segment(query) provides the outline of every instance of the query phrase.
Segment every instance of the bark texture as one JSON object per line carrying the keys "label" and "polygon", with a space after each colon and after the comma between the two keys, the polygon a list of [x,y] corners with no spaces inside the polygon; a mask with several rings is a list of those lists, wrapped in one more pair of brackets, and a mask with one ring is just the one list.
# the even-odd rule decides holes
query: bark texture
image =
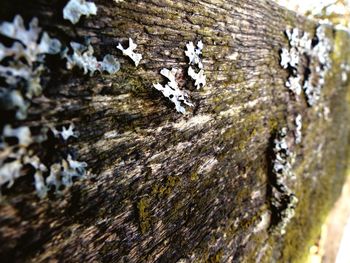
{"label": "bark texture", "polygon": [[[40,24],[50,35],[59,38],[67,47],[72,40],[81,41],[86,37],[91,37],[96,56],[101,58],[106,54],[116,55],[122,63],[121,69],[116,75],[96,74],[92,77],[85,75],[79,70],[66,70],[64,61],[55,56],[46,63],[51,70],[43,80],[45,86],[44,95],[33,99],[27,120],[22,123],[7,119],[1,121],[36,128],[50,123],[63,124],[73,122],[80,134],[79,138],[69,140],[70,149],[89,165],[89,179],[76,182],[60,196],[51,195],[42,200],[35,196],[31,175],[21,176],[11,188],[2,187],[3,200],[0,205],[0,257],[2,262],[165,262],[296,262],[304,260],[308,248],[316,241],[321,222],[339,194],[344,181],[348,155],[349,127],[349,83],[341,81],[341,63],[350,61],[350,38],[347,32],[328,29],[329,37],[333,40],[332,69],[328,72],[321,99],[317,106],[308,107],[305,98],[296,100],[284,85],[289,73],[280,66],[280,49],[288,45],[284,31],[288,25],[314,34],[317,22],[308,20],[278,6],[270,1],[244,0],[119,1],[96,0],[98,15],[82,19],[74,26],[62,18],[62,10],[67,1],[1,1],[0,20],[12,20],[15,14],[21,14],[27,23],[34,16],[38,17]],[[297,177],[290,185],[299,200],[295,215],[287,226],[285,235],[277,234],[274,229],[281,219],[271,207],[272,189],[275,180],[271,173],[273,140],[281,127],[288,127],[292,132],[297,114],[303,115],[302,144],[292,146],[296,157],[292,168]],[[187,90],[195,107],[188,109],[184,116],[176,112],[173,105],[151,86],[153,82],[165,83],[158,71],[172,67],[180,68],[183,73],[178,78],[182,89]],[[186,42],[204,41],[203,60],[208,83],[204,89],[196,90],[186,75],[187,59],[184,54]],[[130,36],[138,45],[137,51],[145,57],[137,68],[114,47],[120,42],[125,43]],[[42,158],[52,163],[67,153],[65,144],[54,146],[49,142],[39,150]],[[272,221],[262,226],[262,216],[268,212]],[[327,116],[323,112],[327,106],[331,110]]]}

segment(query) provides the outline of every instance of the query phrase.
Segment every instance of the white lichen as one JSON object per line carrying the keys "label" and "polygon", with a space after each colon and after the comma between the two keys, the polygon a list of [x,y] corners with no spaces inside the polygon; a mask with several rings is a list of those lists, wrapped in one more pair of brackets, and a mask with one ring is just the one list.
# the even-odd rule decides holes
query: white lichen
{"label": "white lichen", "polygon": [[[27,116],[27,110],[30,105],[30,101],[34,96],[38,96],[42,94],[41,75],[45,69],[45,55],[50,54],[58,54],[61,50],[61,43],[56,39],[51,39],[47,33],[42,31],[38,24],[38,20],[34,17],[29,25],[28,30],[24,25],[23,20],[18,14],[12,22],[4,22],[0,24],[0,34],[13,40],[12,46],[6,46],[0,43],[0,79],[3,84],[0,88],[0,110],[14,112],[17,119],[24,120]],[[55,173],[49,169],[56,167],[52,164],[48,170],[47,165],[42,162],[36,149],[42,143],[48,139],[47,133],[50,127],[43,126],[33,135],[29,127],[25,126],[13,127],[9,124],[5,124],[0,135],[0,187],[11,187],[17,178],[27,175],[28,167],[32,167],[34,185],[37,195],[41,198],[47,196],[53,173]],[[69,187],[72,183],[72,178],[76,177],[81,178],[85,176],[85,171],[86,163],[76,161],[68,154],[67,160],[62,161],[61,177],[62,185]],[[53,131],[55,136],[67,140],[71,137],[77,137],[77,133],[73,130],[75,126],[71,125],[67,128],[63,126],[62,131]],[[107,56],[103,62],[98,65],[100,70],[113,71],[113,59]],[[51,178],[47,183],[45,182],[47,178]]]}
{"label": "white lichen", "polygon": [[[3,129],[2,134],[0,137],[0,187],[5,185],[9,188],[13,185],[14,181],[20,177],[25,176],[24,167],[30,165],[34,170],[34,185],[37,195],[41,198],[46,197],[48,192],[52,186],[55,186],[56,193],[61,191],[60,186],[69,187],[73,184],[73,178],[81,179],[85,177],[87,164],[86,163],[75,160],[69,155],[58,164],[51,165],[49,169],[47,167],[38,156],[31,148],[36,143],[40,143],[48,138],[42,135],[38,136],[33,136],[29,128],[25,126],[14,128],[7,124]],[[78,136],[73,130],[73,124],[67,129],[63,128],[63,131],[58,133],[63,139],[67,139],[71,136]],[[15,139],[16,143],[7,143],[9,138]]]}
{"label": "white lichen", "polygon": [[[7,47],[0,43],[0,62],[6,58],[6,65],[0,65],[0,76],[6,84],[5,87],[0,87],[0,94],[1,108],[5,110],[12,110],[16,111],[16,119],[25,119],[27,114],[27,110],[29,106],[29,101],[34,96],[38,96],[42,93],[41,81],[40,77],[44,69],[43,63],[46,54],[56,54],[60,52],[61,44],[58,39],[51,39],[47,33],[42,31],[38,24],[38,20],[34,17],[29,24],[29,29],[26,29],[22,17],[17,14],[12,22],[4,22],[0,24],[0,34],[5,36],[14,40],[12,47]],[[25,83],[25,89],[20,91],[20,87]]]}
{"label": "white lichen", "polygon": [[57,130],[55,127],[50,127],[50,128],[53,133],[55,137],[62,137],[63,140],[67,141],[70,137],[74,137],[76,138],[78,137],[78,133],[75,131],[74,130],[74,124],[71,123],[68,128],[68,129],[64,126],[62,127],[62,131]]}
{"label": "white lichen", "polygon": [[[279,133],[278,137],[274,140],[274,148],[275,158],[273,164],[273,171],[275,174],[284,176],[288,177],[292,177],[293,175],[291,169],[291,165],[289,161],[290,153],[288,145],[285,136],[286,138],[287,132],[287,128],[283,128]],[[281,178],[283,177],[278,177]]]}
{"label": "white lichen", "polygon": [[316,64],[312,73],[318,77],[318,81],[314,82],[311,78],[306,79],[304,85],[304,89],[307,101],[309,106],[313,106],[320,99],[321,95],[321,91],[323,87],[325,80],[326,74],[331,67],[331,62],[330,53],[332,49],[331,42],[326,35],[326,26],[322,24],[317,27],[316,32],[316,37],[318,41],[316,45],[312,49],[310,55],[310,62]]}
{"label": "white lichen", "polygon": [[62,165],[63,169],[62,174],[62,184],[66,186],[66,187],[70,187],[73,183],[73,178],[84,178],[86,174],[86,170],[87,164],[86,162],[80,162],[72,159],[71,155],[68,155],[68,156],[67,160],[62,160]]}
{"label": "white lichen", "polygon": [[69,56],[67,48],[61,56],[67,59],[67,69],[71,69],[75,66],[77,66],[83,70],[84,74],[90,73],[90,77],[97,71],[102,72],[107,71],[110,75],[116,73],[120,68],[120,64],[115,57],[109,54],[105,55],[103,61],[97,61],[97,59],[94,55],[93,57],[94,51],[93,47],[90,44],[87,46],[75,42],[71,42],[70,44],[73,50],[73,54]]}
{"label": "white lichen", "polygon": [[296,144],[300,144],[302,140],[302,116],[299,114],[298,114],[295,120],[295,127],[296,125],[295,132],[295,142]]}
{"label": "white lichen", "polygon": [[63,10],[63,15],[64,19],[69,20],[71,23],[76,24],[80,19],[80,17],[84,15],[88,17],[91,15],[96,15],[97,13],[97,9],[96,5],[92,2],[88,2],[84,0],[70,0],[66,5]]}
{"label": "white lichen", "polygon": [[302,91],[302,87],[300,83],[301,81],[300,76],[295,76],[297,77],[292,76],[290,77],[289,77],[285,85],[289,88],[289,90],[296,94],[296,95],[300,95]]}
{"label": "white lichen", "polygon": [[202,68],[197,74],[192,67],[189,67],[188,70],[188,74],[194,81],[195,79],[195,85],[197,88],[198,90],[200,87],[204,87],[206,84],[206,76],[204,75],[204,71]]}
{"label": "white lichen", "polygon": [[22,147],[28,147],[33,141],[33,137],[32,139],[31,133],[29,128],[25,126],[16,128],[12,128],[10,125],[6,125],[3,130],[2,138],[16,138],[18,142],[18,145]]}
{"label": "white lichen", "polygon": [[[315,37],[316,41],[313,45],[312,38],[309,33],[303,32],[297,28],[287,29],[286,32],[289,42],[290,49],[282,48],[280,65],[285,69],[288,69],[291,73],[286,83],[286,87],[290,89],[295,95],[300,95],[302,86],[303,91],[304,90],[308,105],[312,106],[320,99],[321,91],[325,81],[325,75],[331,66],[330,53],[332,49],[331,41],[326,36],[326,26],[322,24],[317,27]],[[299,72],[306,72],[310,70],[310,74],[306,74],[302,77]],[[306,61],[308,65],[304,65]]]}
{"label": "white lichen", "polygon": [[197,47],[196,49],[192,41],[186,44],[187,51],[186,49],[185,54],[189,59],[189,64],[192,65],[199,65],[197,66],[201,69],[203,68],[203,64],[201,60],[202,51],[203,47],[204,46],[202,41],[201,40],[197,42]]}
{"label": "white lichen", "polygon": [[183,114],[186,112],[185,108],[180,104],[183,103],[187,105],[188,106],[193,107],[193,105],[188,99],[188,95],[183,91],[181,91],[176,80],[176,75],[177,71],[176,67],[170,70],[163,68],[159,73],[168,79],[168,83],[163,86],[161,84],[157,83],[158,84],[153,84],[154,88],[162,92],[164,96],[168,98],[171,102],[175,104],[175,109],[179,112]]}
{"label": "white lichen", "polygon": [[138,47],[137,46],[130,37],[129,39],[129,47],[126,49],[119,43],[117,47],[118,49],[122,51],[123,55],[127,56],[133,60],[135,64],[136,68],[138,66],[142,58],[142,54],[137,53],[136,54],[134,50]]}
{"label": "white lichen", "polygon": [[255,226],[253,232],[256,233],[257,233],[263,230],[267,229],[270,224],[271,220],[271,216],[270,212],[267,211],[260,215],[260,219],[259,223]]}
{"label": "white lichen", "polygon": [[[188,57],[189,61],[188,75],[195,81],[195,85],[197,89],[198,89],[205,86],[206,84],[206,77],[204,73],[204,68],[201,57],[202,53],[203,46],[204,46],[202,41],[201,40],[197,42],[197,47],[194,46],[193,42],[190,42],[186,44],[187,51],[186,49],[184,54]],[[199,68],[197,69],[199,70],[195,70],[192,66]]]}
{"label": "white lichen", "polygon": [[280,216],[281,220],[278,225],[276,229],[277,230],[279,230],[281,235],[283,235],[286,233],[286,229],[291,220],[295,215],[295,209],[298,202],[298,200],[296,196],[292,193],[288,196],[287,203],[287,207],[281,211],[281,212]]}
{"label": "white lichen", "polygon": [[[10,125],[6,125],[3,130],[1,137],[0,150],[0,187],[7,184],[7,188],[11,187],[16,179],[24,175],[23,168],[25,165],[29,165],[33,167],[35,171],[34,175],[35,187],[37,191],[38,196],[41,197],[45,196],[45,189],[42,185],[42,178],[43,172],[47,172],[46,166],[40,161],[39,157],[34,154],[29,148],[30,145],[35,142],[35,138],[33,137],[29,128],[24,126],[16,128],[12,128]],[[17,144],[8,144],[7,141],[9,138],[13,138],[17,140]]]}
{"label": "white lichen", "polygon": [[346,82],[348,80],[348,76],[350,71],[350,65],[346,63],[342,63],[341,66],[341,76],[342,82]]}
{"label": "white lichen", "polygon": [[50,166],[50,175],[46,179],[46,184],[49,189],[55,188],[56,192],[60,193],[61,186],[68,187],[72,187],[74,178],[79,179],[85,178],[86,174],[86,170],[87,164],[86,162],[80,162],[72,159],[71,155],[68,155],[67,159],[63,159],[60,163],[56,163]]}
{"label": "white lichen", "polygon": [[274,155],[272,171],[275,177],[275,181],[272,187],[272,197],[271,204],[278,210],[280,210],[278,215],[279,217],[279,221],[274,230],[279,232],[282,236],[285,232],[286,227],[294,215],[295,208],[298,201],[295,195],[291,189],[288,185],[288,182],[292,181],[296,178],[292,170],[293,156],[289,149],[289,146],[287,140],[287,128],[282,128],[279,132],[277,136],[274,141]]}

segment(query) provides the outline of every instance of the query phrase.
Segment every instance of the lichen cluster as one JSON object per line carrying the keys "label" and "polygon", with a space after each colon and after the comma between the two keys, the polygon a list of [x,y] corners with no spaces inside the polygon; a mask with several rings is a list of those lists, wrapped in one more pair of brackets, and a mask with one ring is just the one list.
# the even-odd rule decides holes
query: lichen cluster
{"label": "lichen cluster", "polygon": [[[33,97],[41,96],[43,88],[41,81],[42,75],[48,71],[45,62],[45,56],[59,54],[61,58],[66,60],[67,70],[76,67],[82,69],[84,74],[92,76],[96,72],[113,74],[120,70],[120,63],[115,57],[109,54],[105,55],[102,61],[98,61],[94,54],[94,50],[89,41],[83,44],[75,42],[70,42],[70,47],[66,47],[57,39],[53,39],[38,26],[38,19],[33,18],[29,25],[29,30],[25,26],[21,16],[17,15],[12,22],[3,22],[0,26],[0,34],[13,40],[13,45],[8,47],[0,42],[0,77],[5,84],[0,90],[1,109],[8,113],[13,112],[17,120],[25,120]],[[56,124],[50,123],[42,127],[39,133],[33,135],[29,127],[15,123],[16,129],[5,121],[2,125],[2,134],[0,134],[0,187],[4,185],[12,186],[14,180],[27,173],[25,168],[30,165],[34,170],[35,186],[38,196],[45,197],[50,188],[55,188],[56,192],[60,192],[63,188],[72,186],[73,178],[83,178],[86,174],[85,168],[88,165],[84,162],[79,162],[73,159],[72,155],[68,154],[59,161],[44,163],[36,152],[37,146],[50,139],[67,141],[71,138],[78,138],[78,133],[74,130],[74,126],[70,123],[68,129],[63,125],[61,131],[55,128]],[[78,23],[82,15],[88,16],[97,14],[97,8],[94,3],[83,0],[69,0],[63,10],[63,17],[74,24]],[[133,52],[137,46],[130,37],[129,46],[126,50],[119,44],[118,49],[131,58],[137,67],[142,57],[141,55]],[[18,143],[8,144],[8,138],[14,138]]]}
{"label": "lichen cluster", "polygon": [[40,83],[40,79],[41,75],[45,69],[44,64],[46,54],[56,54],[60,52],[61,44],[57,39],[51,39],[47,33],[42,31],[38,24],[38,19],[33,18],[29,24],[29,29],[25,28],[23,20],[21,16],[17,15],[12,22],[3,22],[0,26],[0,34],[13,40],[12,47],[7,47],[0,43],[0,62],[4,61],[0,66],[0,76],[5,82],[4,87],[0,87],[0,95],[1,109],[14,112],[17,119],[22,120],[27,117],[27,110],[30,105],[30,100],[34,97],[41,95],[42,91],[42,87]]}
{"label": "lichen cluster", "polygon": [[[189,106],[193,107],[193,105],[188,99],[188,94],[184,91],[180,90],[179,86],[176,80],[176,75],[179,70],[174,68],[170,70],[163,68],[160,73],[164,76],[169,79],[169,82],[164,86],[158,83],[153,85],[156,89],[162,92],[164,96],[168,98],[171,102],[175,104],[175,109],[179,112],[183,114],[186,112],[185,108],[181,106],[181,102]],[[185,53],[189,60],[189,66],[187,72],[188,76],[195,81],[194,85],[198,90],[206,85],[206,77],[204,73],[204,68],[201,56],[202,56],[203,42],[199,40],[196,48],[192,42],[187,43]]]}
{"label": "lichen cluster", "polygon": [[[204,68],[201,57],[202,53],[203,46],[203,42],[202,41],[198,41],[196,49],[192,41],[186,44],[187,51],[186,49],[185,54],[188,57],[189,61],[188,75],[195,81],[195,85],[197,89],[198,89],[205,86],[206,84],[206,77],[204,73]],[[197,67],[197,69],[194,68]]]}
{"label": "lichen cluster", "polygon": [[64,19],[71,21],[71,23],[75,24],[79,21],[81,16],[85,16],[96,15],[97,13],[97,9],[96,5],[92,2],[87,2],[84,0],[70,0],[66,5],[63,10],[63,15]]}
{"label": "lichen cluster", "polygon": [[331,66],[330,52],[332,51],[332,43],[326,35],[326,25],[321,24],[317,27],[315,36],[313,37],[307,32],[303,32],[296,28],[285,30],[289,41],[289,49],[283,48],[281,52],[281,59],[280,63],[282,67],[289,70],[290,75],[285,85],[290,90],[298,97],[303,89],[308,105],[311,106],[315,105],[320,98],[322,88],[324,84],[326,75]]}
{"label": "lichen cluster", "polygon": [[164,86],[158,83],[157,84],[153,84],[154,88],[162,92],[164,96],[168,98],[171,102],[175,104],[175,109],[179,112],[183,114],[186,112],[185,108],[180,104],[183,103],[188,106],[193,106],[193,105],[188,99],[188,94],[180,89],[176,80],[176,74],[178,70],[174,68],[170,70],[163,68],[160,73],[165,77],[168,79],[168,83],[164,85]]}
{"label": "lichen cluster", "polygon": [[[41,95],[44,88],[41,83],[42,74],[48,69],[45,66],[45,59],[46,55],[54,55],[60,53],[62,48],[62,44],[59,40],[50,38],[48,34],[42,31],[38,24],[38,19],[33,18],[29,25],[28,29],[24,26],[24,22],[21,16],[17,15],[12,22],[3,22],[0,26],[0,34],[12,40],[12,46],[7,47],[0,42],[0,78],[4,84],[0,89],[0,96],[2,113],[13,114],[17,120],[22,121],[26,119],[32,99]],[[71,124],[67,130],[63,125],[62,131],[58,131],[53,124],[41,127],[39,132],[34,135],[29,127],[16,123],[15,127],[8,123],[1,122],[0,146],[0,187],[4,186],[11,187],[16,179],[29,173],[30,169],[34,170],[33,176],[35,189],[39,197],[44,198],[52,186],[55,186],[56,192],[63,189],[61,186],[69,187],[72,183],[72,178],[80,178],[84,177],[86,173],[85,168],[87,163],[75,161],[69,154],[58,163],[44,163],[38,153],[37,146],[42,144],[49,139],[48,134],[50,129],[56,138],[62,138],[65,142],[71,137],[77,137],[77,133],[73,130],[74,126]],[[56,179],[53,181],[54,173]]]}
{"label": "lichen cluster", "polygon": [[86,46],[75,42],[71,42],[70,44],[73,50],[73,54],[69,55],[67,47],[62,53],[62,57],[67,59],[67,69],[71,69],[76,66],[83,70],[84,74],[89,73],[91,77],[97,71],[101,73],[105,71],[111,74],[115,74],[120,68],[120,64],[118,60],[113,56],[109,54],[105,55],[102,61],[98,61],[94,55],[93,57],[94,51],[93,47],[89,44]]}
{"label": "lichen cluster", "polygon": [[[70,154],[59,162],[55,162],[51,164],[43,161],[35,150],[35,146],[41,145],[49,139],[47,127],[43,127],[38,135],[33,135],[29,127],[21,126],[13,129],[10,125],[6,125],[3,129],[0,139],[0,187],[7,185],[8,188],[11,187],[16,179],[27,174],[30,167],[34,170],[34,184],[37,194],[41,198],[46,197],[49,190],[54,186],[56,193],[60,192],[65,187],[71,187],[74,178],[81,178],[85,177],[86,173],[85,169],[87,165],[85,162],[79,162],[73,159]],[[70,136],[75,136],[71,125],[68,130],[63,129],[61,133],[54,129],[53,130],[57,131],[57,136],[62,136],[62,140],[68,140]]]}
{"label": "lichen cluster", "polygon": [[277,211],[278,223],[273,230],[277,231],[281,234],[285,234],[287,225],[293,217],[295,213],[295,208],[297,204],[298,200],[291,188],[288,186],[289,182],[294,180],[295,176],[292,169],[292,166],[294,162],[294,154],[289,150],[289,146],[287,140],[287,128],[282,128],[277,135],[274,141],[274,147],[273,149],[274,155],[272,171],[274,176],[274,184],[272,188],[272,197],[271,204],[274,208],[274,211]]}
{"label": "lichen cluster", "polygon": [[125,49],[120,43],[118,44],[117,48],[122,51],[123,55],[127,56],[132,59],[135,64],[136,68],[138,66],[142,58],[142,54],[136,53],[134,51],[137,47],[137,46],[130,37],[129,40],[129,47]]}

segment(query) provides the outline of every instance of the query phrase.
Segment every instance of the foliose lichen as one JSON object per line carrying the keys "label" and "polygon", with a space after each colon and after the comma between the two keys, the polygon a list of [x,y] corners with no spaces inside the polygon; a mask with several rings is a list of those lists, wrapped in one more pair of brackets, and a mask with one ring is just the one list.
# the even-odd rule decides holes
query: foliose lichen
{"label": "foliose lichen", "polygon": [[[68,155],[67,158],[62,160],[61,164],[52,164],[49,169],[47,167],[38,156],[33,149],[35,144],[40,144],[49,138],[45,135],[48,129],[44,129],[38,136],[33,136],[29,128],[25,126],[21,126],[13,129],[10,125],[6,125],[3,129],[0,139],[0,187],[5,185],[9,188],[13,185],[14,181],[18,178],[26,175],[25,168],[29,166],[33,168],[34,185],[38,196],[42,198],[46,197],[50,187],[54,185],[57,193],[61,190],[60,186],[71,187],[74,178],[83,178],[86,174],[85,168],[88,165],[84,162],[78,162]],[[16,143],[8,143],[9,139],[15,139]],[[46,177],[47,173],[50,175]]]}
{"label": "foliose lichen", "polygon": [[0,62],[6,59],[6,64],[0,65],[0,76],[4,81],[6,87],[0,87],[0,94],[1,108],[4,110],[16,111],[16,118],[22,120],[26,118],[27,114],[27,110],[30,104],[30,99],[41,94],[42,90],[41,81],[41,75],[44,70],[44,60],[46,54],[56,54],[60,52],[61,44],[59,40],[50,38],[46,31],[39,37],[42,31],[38,24],[38,19],[33,18],[29,25],[29,29],[25,28],[23,20],[20,15],[16,15],[13,22],[3,22],[0,26],[0,34],[14,40],[12,47],[7,47],[0,43]]}
{"label": "foliose lichen", "polygon": [[[330,41],[327,37],[325,32],[326,26],[322,24],[317,27],[316,32],[316,38],[318,42],[313,47],[309,55],[310,57],[309,59],[311,67],[311,74],[305,80],[303,86],[307,101],[309,106],[313,106],[320,98],[322,89],[324,85],[325,79],[326,74],[331,67],[331,62],[330,53],[332,50],[332,45]],[[315,81],[316,78],[319,81]]]}
{"label": "foliose lichen", "polygon": [[279,219],[278,223],[275,225],[273,230],[278,232],[283,235],[286,231],[286,227],[295,214],[295,208],[297,204],[298,200],[294,193],[288,185],[288,181],[289,182],[294,180],[295,176],[292,170],[292,165],[294,161],[294,156],[292,152],[290,152],[288,144],[286,139],[287,133],[287,128],[282,128],[277,135],[274,141],[274,156],[272,170],[275,180],[274,184],[272,188],[272,197],[271,204],[274,208],[275,211],[278,211],[278,214],[276,215]]}
{"label": "foliose lichen", "polygon": [[180,89],[176,80],[176,74],[178,70],[174,68],[170,70],[163,68],[159,73],[168,79],[168,83],[164,86],[158,83],[157,84],[153,84],[154,88],[162,92],[164,96],[168,98],[171,102],[175,104],[175,109],[179,112],[183,114],[187,111],[185,109],[181,104],[183,103],[188,106],[193,107],[193,104],[188,100],[188,96],[184,91],[180,90]]}
{"label": "foliose lichen", "polygon": [[295,142],[296,144],[300,144],[302,140],[302,117],[299,113],[295,119],[295,130],[294,134],[295,138]]}
{"label": "foliose lichen", "polygon": [[136,53],[134,51],[137,47],[137,46],[130,37],[129,40],[129,47],[126,49],[124,49],[122,45],[119,43],[117,47],[118,49],[122,51],[123,55],[127,56],[132,59],[135,64],[136,68],[138,66],[142,58],[142,54]]}
{"label": "foliose lichen", "polygon": [[[302,89],[303,89],[309,106],[313,106],[320,98],[322,88],[324,84],[326,74],[331,66],[330,53],[332,50],[332,46],[331,42],[326,35],[326,25],[321,24],[317,27],[315,36],[312,38],[310,34],[306,32],[303,32],[297,28],[289,29],[285,31],[289,41],[289,49],[282,48],[280,65],[285,69],[289,69],[290,75],[285,85],[291,91],[298,96],[301,94]],[[307,65],[303,65],[302,61],[307,61]]]}
{"label": "foliose lichen", "polygon": [[92,2],[88,2],[84,0],[69,0],[69,1],[66,5],[63,10],[63,17],[68,20],[72,23],[75,24],[79,21],[81,16],[86,15],[84,16],[96,15],[97,13],[97,9],[96,5]]}
{"label": "foliose lichen", "polygon": [[342,63],[341,66],[341,74],[342,82],[346,82],[348,79],[348,75],[350,71],[350,65],[346,63]]}
{"label": "foliose lichen", "polygon": [[[202,41],[201,40],[197,42],[197,47],[194,46],[193,42],[190,42],[186,44],[187,51],[186,49],[185,54],[188,57],[189,61],[188,75],[195,81],[195,85],[197,89],[198,89],[205,86],[206,84],[206,77],[204,73],[204,68],[201,57],[202,53],[203,46],[204,46]],[[193,68],[196,67],[197,69]]]}
{"label": "foliose lichen", "polygon": [[67,59],[67,68],[72,69],[75,65],[83,70],[84,74],[90,73],[91,77],[97,70],[101,73],[105,71],[109,73],[109,74],[113,74],[120,70],[120,64],[118,60],[113,56],[109,54],[105,55],[102,61],[98,61],[94,55],[94,51],[93,47],[89,44],[86,46],[76,42],[71,42],[70,44],[73,50],[73,54],[69,55],[67,47],[62,53],[62,57]]}
{"label": "foliose lichen", "polygon": [[51,130],[55,137],[60,137],[64,140],[67,141],[70,137],[74,137],[77,138],[79,134],[75,131],[74,130],[74,124],[71,123],[68,128],[68,129],[64,126],[62,127],[62,131],[58,131],[55,127],[50,127]]}
{"label": "foliose lichen", "polygon": [[[55,39],[51,39],[47,33],[42,31],[38,24],[38,20],[34,17],[29,24],[29,29],[25,27],[22,17],[17,15],[12,22],[4,22],[0,24],[0,34],[8,38],[13,40],[12,46],[8,47],[0,42],[0,78],[3,84],[0,90],[0,106],[2,111],[13,112],[17,120],[25,120],[27,117],[27,111],[33,98],[41,95],[43,88],[41,84],[41,76],[45,70],[45,56],[49,54],[57,54],[61,52],[61,44],[59,40]],[[22,125],[17,122],[15,126],[8,123],[1,123],[0,132],[0,188],[7,186],[8,188],[12,186],[15,180],[21,177],[32,173],[37,194],[41,198],[46,197],[52,182],[52,174],[55,174],[61,185],[67,187],[71,186],[74,178],[80,178],[84,177],[86,173],[85,168],[87,163],[75,161],[70,154],[63,153],[67,157],[62,160],[60,164],[50,166],[50,161],[43,162],[37,149],[41,144],[49,139],[48,132],[50,128],[54,137],[61,138],[65,141],[72,137],[77,137],[78,135],[74,128],[73,124],[69,124],[68,130],[64,125],[61,131],[57,130],[52,123],[47,126],[43,125],[34,135],[29,127]],[[61,190],[57,186],[56,191]],[[109,71],[109,64],[106,70]],[[103,70],[106,67],[100,66]]]}

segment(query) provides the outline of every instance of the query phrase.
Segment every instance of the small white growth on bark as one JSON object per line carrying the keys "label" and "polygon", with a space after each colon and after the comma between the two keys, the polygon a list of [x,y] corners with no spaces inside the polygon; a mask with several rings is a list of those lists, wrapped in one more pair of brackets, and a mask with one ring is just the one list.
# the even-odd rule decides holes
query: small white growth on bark
{"label": "small white growth on bark", "polygon": [[260,216],[260,221],[254,228],[253,232],[256,233],[257,233],[265,229],[267,229],[270,224],[271,220],[271,214],[267,211]]}
{"label": "small white growth on bark", "polygon": [[[12,186],[15,180],[21,176],[25,175],[22,170],[25,165],[29,165],[33,167],[35,171],[34,176],[34,183],[37,194],[40,198],[45,198],[50,187],[55,186],[57,193],[60,186],[70,187],[73,182],[73,178],[84,178],[86,174],[87,163],[74,160],[70,155],[59,164],[52,164],[49,169],[44,165],[40,159],[30,148],[34,143],[41,142],[42,138],[38,137],[33,137],[28,127],[24,126],[16,128],[6,125],[3,130],[0,143],[0,187],[6,184],[8,188]],[[65,139],[67,139],[71,136],[77,136],[73,131],[73,127],[72,125],[67,129],[63,129],[63,131],[58,133]],[[5,140],[9,138],[17,138],[17,144],[13,145],[9,145]],[[44,174],[49,172],[49,176],[44,180]]]}
{"label": "small white growth on bark", "polygon": [[[202,41],[201,40],[197,42],[197,47],[194,46],[193,42],[190,42],[186,44],[187,51],[186,49],[184,54],[188,57],[189,61],[188,75],[194,80],[195,80],[195,85],[197,89],[206,85],[206,77],[204,73],[203,64],[201,58],[203,46],[204,46]],[[191,65],[197,66],[199,70],[197,73],[194,68]]]}
{"label": "small white growth on bark", "polygon": [[300,144],[302,140],[302,116],[299,114],[298,114],[295,120],[295,126],[296,124],[295,133],[295,142],[296,144]]}
{"label": "small white growth on bark", "polygon": [[346,82],[348,79],[348,75],[350,71],[350,65],[346,63],[342,63],[341,66],[341,74],[342,82]]}
{"label": "small white growth on bark", "polygon": [[302,87],[300,83],[301,81],[300,76],[295,76],[297,77],[290,76],[292,77],[289,77],[285,85],[290,89],[288,90],[290,90],[297,95],[300,95],[302,90]]}
{"label": "small white growth on bark", "polygon": [[62,160],[62,166],[63,170],[61,175],[62,177],[62,184],[66,186],[66,187],[70,187],[73,183],[73,178],[77,177],[78,178],[84,178],[86,174],[86,172],[85,168],[87,167],[87,163],[83,162],[80,162],[72,159],[71,155],[68,155],[68,156],[67,160]]}
{"label": "small white growth on bark", "polygon": [[123,55],[127,56],[133,60],[135,64],[136,68],[138,66],[142,58],[142,54],[136,53],[134,51],[137,47],[137,46],[130,37],[129,40],[129,47],[126,49],[124,49],[122,45],[119,43],[117,47],[117,48],[123,52]]}
{"label": "small white growth on bark", "polygon": [[86,170],[87,164],[86,162],[80,162],[72,159],[71,155],[68,155],[67,159],[63,159],[60,163],[55,163],[50,166],[50,172],[49,176],[45,179],[47,189],[55,188],[56,193],[60,193],[60,187],[63,186],[68,188],[72,186],[74,178],[80,179],[85,178],[86,174]]}
{"label": "small white growth on bark", "polygon": [[73,54],[69,56],[67,48],[61,56],[67,59],[67,69],[71,69],[75,66],[77,66],[83,70],[84,74],[90,73],[91,77],[95,71],[103,72],[104,71],[108,72],[109,74],[113,74],[120,70],[120,63],[113,56],[109,54],[105,55],[103,61],[97,61],[96,57],[93,56],[94,50],[91,45],[86,46],[75,42],[70,42],[71,46],[73,50]]}
{"label": "small white growth on bark", "polygon": [[188,74],[194,81],[195,79],[195,85],[197,88],[198,90],[200,87],[204,87],[206,84],[206,76],[204,75],[204,71],[202,68],[197,74],[194,70],[191,66],[190,66],[188,70]]}
{"label": "small white growth on bark", "polygon": [[18,141],[18,145],[22,147],[26,147],[30,145],[33,141],[32,136],[31,138],[31,133],[29,128],[25,126],[16,128],[12,128],[10,125],[6,125],[3,130],[3,135],[1,135],[5,138],[15,137]]}
{"label": "small white growth on bark", "polygon": [[291,153],[290,153],[288,145],[285,136],[286,138],[287,132],[287,128],[283,128],[279,133],[279,137],[274,140],[274,149],[275,157],[276,157],[273,164],[273,173],[278,174],[289,177],[293,177],[293,175],[291,169],[291,165],[288,159]]}
{"label": "small white growth on bark", "polygon": [[61,136],[63,140],[67,141],[70,137],[74,137],[76,138],[78,137],[78,133],[75,131],[74,130],[74,124],[71,123],[68,128],[68,129],[64,126],[62,127],[62,131],[58,131],[55,127],[50,127],[50,128],[53,133],[55,137],[57,137]]}
{"label": "small white growth on bark", "polygon": [[193,104],[189,101],[188,100],[188,96],[185,92],[180,90],[177,83],[176,78],[177,69],[174,68],[170,70],[163,68],[159,73],[168,79],[168,83],[164,86],[158,83],[157,84],[153,84],[154,88],[162,92],[164,96],[168,98],[171,102],[175,104],[175,109],[179,112],[183,114],[186,112],[185,108],[180,104],[183,103],[187,105],[188,106],[193,107]]}
{"label": "small white growth on bark", "polygon": [[203,68],[203,65],[200,56],[202,55],[202,51],[203,47],[204,46],[202,41],[201,40],[197,42],[197,47],[196,49],[192,41],[185,45],[187,49],[185,52],[186,55],[189,59],[189,64],[196,65],[201,69]]}
{"label": "small white growth on bark", "polygon": [[97,9],[96,5],[92,2],[87,2],[84,0],[70,0],[66,5],[63,10],[63,15],[64,19],[69,20],[71,23],[75,24],[79,21],[81,16],[84,15],[88,17],[88,16],[97,14]]}

